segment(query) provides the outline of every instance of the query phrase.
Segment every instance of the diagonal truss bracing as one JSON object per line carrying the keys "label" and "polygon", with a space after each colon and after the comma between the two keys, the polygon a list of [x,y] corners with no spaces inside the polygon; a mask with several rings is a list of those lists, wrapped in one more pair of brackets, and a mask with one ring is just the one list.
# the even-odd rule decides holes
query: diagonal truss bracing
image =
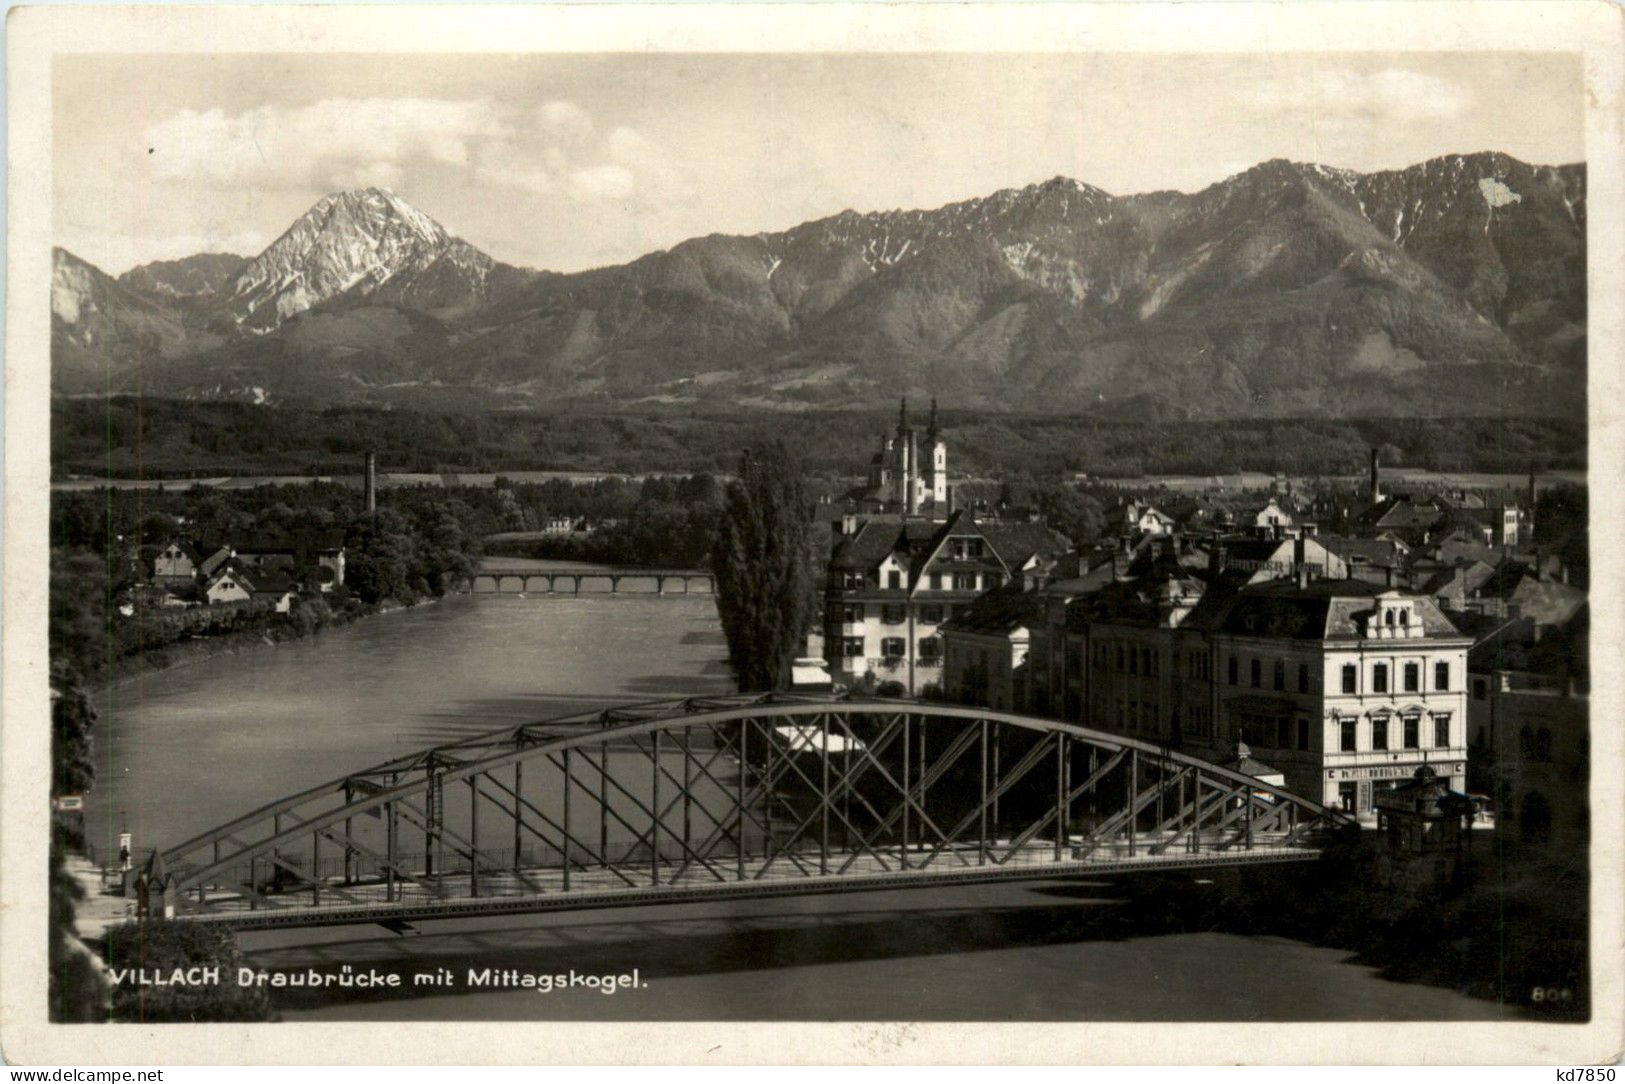
{"label": "diagonal truss bracing", "polygon": [[278,800],[163,852],[171,876],[164,897],[179,915],[248,925],[369,921],[381,917],[680,901],[712,896],[829,891],[957,879],[1048,876],[1093,869],[1297,860],[1318,854],[1328,832],[1348,829],[1347,818],[1286,791],[1169,748],[1072,724],[975,708],[895,699],[779,694],[696,698],[630,705],[493,731],[399,757]]}

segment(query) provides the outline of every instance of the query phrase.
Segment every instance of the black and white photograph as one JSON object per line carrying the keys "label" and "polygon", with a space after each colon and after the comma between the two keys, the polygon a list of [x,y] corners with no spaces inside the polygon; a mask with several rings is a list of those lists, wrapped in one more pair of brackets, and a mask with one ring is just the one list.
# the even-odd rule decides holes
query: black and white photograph
{"label": "black and white photograph", "polygon": [[[1210,49],[1193,22],[1112,46],[1106,5],[888,12],[852,5],[667,16],[639,39],[646,11],[466,12],[480,48],[433,36],[458,9],[351,12],[322,39],[322,10],[223,9],[217,31],[175,9],[30,10],[10,24],[14,87],[26,44],[38,94],[12,100],[7,459],[7,754],[28,744],[38,772],[7,776],[7,848],[7,952],[37,954],[40,983],[0,1023],[49,1029],[57,1063],[80,1042],[111,1052],[141,1025],[238,1024],[286,1045],[301,1025],[483,1024],[734,1024],[1222,1025],[1430,1025],[1433,1063],[1491,1060],[1499,1026],[1558,1057],[1607,1060],[1619,1027],[1619,738],[1592,725],[1593,566],[1605,646],[1622,633],[1598,451],[1618,357],[1619,220],[1618,78],[1580,33],[1605,7],[1558,2],[1517,36],[1456,33],[1461,4],[1408,19],[1347,3],[1345,41],[1298,21],[1272,38],[1268,5],[1189,5],[1216,22]],[[1041,1058],[912,1044],[908,1031],[833,1061]],[[1345,1058],[1256,1044],[1229,1062]],[[409,46],[357,30],[421,18]],[[1617,690],[1618,651],[1601,648],[1598,695]],[[1170,1045],[1128,1059],[1202,1060]],[[808,1059],[764,1044],[742,1060]],[[823,28],[800,47],[792,17]]]}

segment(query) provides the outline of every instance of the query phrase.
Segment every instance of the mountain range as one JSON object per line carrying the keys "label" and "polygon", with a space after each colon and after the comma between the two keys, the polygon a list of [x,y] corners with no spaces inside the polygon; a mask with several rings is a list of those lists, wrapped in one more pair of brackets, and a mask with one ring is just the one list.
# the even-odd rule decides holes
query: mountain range
{"label": "mountain range", "polygon": [[929,210],[838,214],[775,233],[702,236],[618,266],[567,274],[508,267],[460,239],[392,192],[374,187],[326,196],[256,257],[210,253],[137,267],[115,279],[60,248],[55,253],[52,298],[53,388],[66,395],[119,392],[271,402],[523,407],[588,404],[786,409],[872,405],[902,395],[934,395],[953,406],[1082,412],[1139,420],[1181,417],[1526,414],[1582,415],[1586,375],[1585,166],[1533,166],[1496,152],[1438,158],[1403,169],[1369,174],[1273,159],[1197,192],[1117,196],[1066,177]]}

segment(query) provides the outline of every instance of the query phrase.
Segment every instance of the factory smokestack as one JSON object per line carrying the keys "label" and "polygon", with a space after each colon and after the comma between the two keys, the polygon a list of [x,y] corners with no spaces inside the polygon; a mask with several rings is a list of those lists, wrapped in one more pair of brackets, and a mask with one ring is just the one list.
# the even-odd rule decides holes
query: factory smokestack
{"label": "factory smokestack", "polygon": [[363,483],[365,511],[370,514],[376,510],[376,457],[374,453],[369,451],[365,457],[365,462]]}
{"label": "factory smokestack", "polygon": [[1379,450],[1374,446],[1370,451],[1370,466],[1369,471],[1370,499],[1373,504],[1381,502]]}

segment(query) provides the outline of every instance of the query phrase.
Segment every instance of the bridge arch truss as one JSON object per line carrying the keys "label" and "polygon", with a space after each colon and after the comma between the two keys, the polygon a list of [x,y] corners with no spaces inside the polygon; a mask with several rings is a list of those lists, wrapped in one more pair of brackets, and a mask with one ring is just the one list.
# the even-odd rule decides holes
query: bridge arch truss
{"label": "bridge arch truss", "polygon": [[1347,817],[1287,791],[1166,747],[1063,722],[925,701],[776,694],[645,703],[507,728],[408,754],[280,799],[163,852],[152,899],[178,917],[251,927],[388,921],[497,912],[585,908],[1127,870],[1296,861],[1315,858],[1330,838],[1353,828]]}

